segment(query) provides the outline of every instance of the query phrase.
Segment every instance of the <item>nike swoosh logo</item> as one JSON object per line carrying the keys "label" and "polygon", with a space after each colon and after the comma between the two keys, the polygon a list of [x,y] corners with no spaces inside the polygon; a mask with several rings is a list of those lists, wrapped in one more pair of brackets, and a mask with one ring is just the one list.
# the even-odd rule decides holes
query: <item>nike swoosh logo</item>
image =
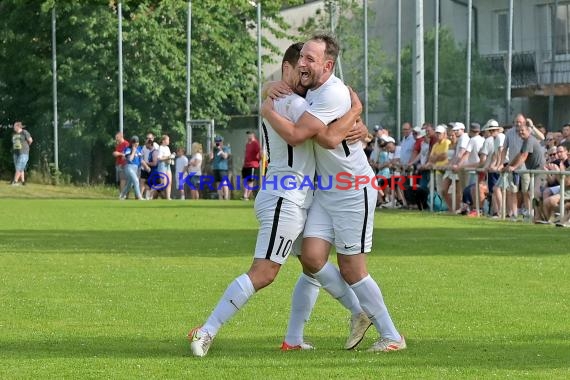
{"label": "nike swoosh logo", "polygon": [[350,249],[356,246],[358,244],[354,244],[350,245],[351,246],[345,244],[344,247],[344,249]]}

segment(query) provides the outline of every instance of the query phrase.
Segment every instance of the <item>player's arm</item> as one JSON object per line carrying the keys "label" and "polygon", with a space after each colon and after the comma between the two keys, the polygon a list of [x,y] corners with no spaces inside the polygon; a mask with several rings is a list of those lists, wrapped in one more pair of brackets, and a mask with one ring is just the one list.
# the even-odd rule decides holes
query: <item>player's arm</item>
{"label": "player's arm", "polygon": [[262,106],[261,114],[267,120],[273,129],[290,145],[295,146],[314,136],[327,126],[322,121],[308,112],[304,112],[297,122],[296,124],[279,115],[273,108],[273,100],[267,97]]}
{"label": "player's arm", "polygon": [[[341,143],[347,136],[352,129],[355,128],[355,124],[360,120],[360,115],[362,111],[362,105],[356,93],[349,87],[351,98],[351,109],[339,119],[335,121],[316,135],[315,139],[317,143],[326,149],[333,149]],[[360,134],[364,123],[359,123],[362,125],[356,125],[356,129]]]}
{"label": "player's arm", "polygon": [[275,99],[285,97],[293,92],[291,88],[283,81],[271,81],[265,83],[262,89],[262,98],[270,97],[271,99]]}

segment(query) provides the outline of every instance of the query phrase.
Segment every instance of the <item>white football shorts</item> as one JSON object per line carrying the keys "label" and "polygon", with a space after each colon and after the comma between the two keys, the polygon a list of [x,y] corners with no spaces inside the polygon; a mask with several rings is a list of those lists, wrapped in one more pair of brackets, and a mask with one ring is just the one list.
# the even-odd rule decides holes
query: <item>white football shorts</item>
{"label": "white football shorts", "polygon": [[294,242],[301,234],[304,227],[307,214],[306,209],[302,208],[290,201],[284,198],[262,192],[259,192],[255,199],[255,212],[260,225],[258,233],[254,257],[255,258],[267,259],[279,264],[283,264],[291,252]]}
{"label": "white football shorts", "polygon": [[372,247],[373,225],[376,201],[378,192],[369,185],[359,190],[353,190],[340,193],[338,192],[317,191],[313,202],[309,210],[303,236],[320,238],[334,245],[338,254],[351,255],[370,252]]}

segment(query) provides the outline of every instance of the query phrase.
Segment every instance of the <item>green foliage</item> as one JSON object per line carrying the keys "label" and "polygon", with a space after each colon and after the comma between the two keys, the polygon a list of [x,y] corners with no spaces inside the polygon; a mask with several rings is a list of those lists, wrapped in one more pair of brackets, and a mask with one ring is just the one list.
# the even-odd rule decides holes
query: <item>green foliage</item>
{"label": "green foliage", "polygon": [[[466,70],[466,48],[458,47],[450,31],[446,28],[441,28],[439,34],[439,79],[438,116],[439,122],[460,121],[465,121]],[[493,107],[500,102],[503,91],[500,78],[497,74],[476,51],[472,49],[471,78],[471,120],[483,123],[494,114]],[[434,86],[435,33],[432,29],[425,34],[424,45],[424,57],[425,107],[426,121],[433,121]],[[401,94],[402,120],[412,120],[412,50],[413,46],[409,45],[402,50],[402,81]],[[388,82],[388,99],[391,109],[396,110],[396,75]]]}
{"label": "green foliage", "polygon": [[[114,133],[119,129],[118,80],[118,38],[117,1],[97,0],[86,2],[77,0],[61,2],[53,0],[37,1],[5,0],[0,3],[0,101],[0,125],[22,119],[28,126],[36,142],[32,147],[31,164],[38,165],[43,154],[53,158],[53,121],[51,58],[51,10],[55,4],[57,17],[58,102],[60,132],[60,169],[78,182],[99,183],[113,175],[111,153]],[[127,136],[153,131],[156,135],[167,133],[173,142],[184,140],[186,113],[186,38],[188,1],[123,1],[124,129]],[[246,0],[219,1],[203,0],[192,4],[191,114],[193,119],[214,119],[222,127],[232,114],[249,114],[252,104],[256,104],[257,78],[257,46],[255,33],[256,9]],[[263,32],[283,36],[286,25],[278,14],[282,2],[275,0],[263,1]],[[276,51],[265,37],[262,44],[271,51]]]}
{"label": "green foliage", "polygon": [[[315,33],[324,31],[331,32],[331,21],[335,28],[333,33],[338,40],[341,48],[340,57],[336,67],[336,76],[342,76],[345,83],[357,91],[365,108],[364,99],[364,41],[363,37],[364,15],[361,1],[351,0],[326,0],[323,5],[323,10],[313,17],[308,17],[306,24],[299,30],[307,39]],[[380,37],[371,36],[369,32],[368,51],[368,88],[369,111],[375,110],[383,95],[383,87],[392,75],[386,64],[387,59],[381,49]],[[368,20],[374,20],[374,11],[369,8],[368,13]]]}

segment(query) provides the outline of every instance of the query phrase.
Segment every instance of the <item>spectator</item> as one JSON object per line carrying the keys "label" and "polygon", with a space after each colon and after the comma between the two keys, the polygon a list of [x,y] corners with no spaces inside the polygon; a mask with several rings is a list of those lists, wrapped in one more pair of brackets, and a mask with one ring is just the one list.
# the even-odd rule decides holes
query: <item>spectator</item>
{"label": "spectator", "polygon": [[[502,189],[497,185],[499,181],[500,175],[498,171],[502,169],[501,157],[505,138],[503,131],[496,120],[490,119],[486,124],[484,129],[488,131],[490,134],[484,145],[485,152],[487,155],[485,162],[483,166],[487,171],[487,186],[491,199],[490,203],[491,207],[490,213],[492,217],[498,218],[502,203]],[[485,146],[490,138],[492,141],[492,146],[486,148]]]}
{"label": "spectator", "polygon": [[[157,165],[156,158],[153,162],[153,155],[152,153],[154,150],[158,151],[159,145],[155,142],[155,138],[154,133],[148,132],[145,139],[144,143],[142,147],[142,158],[146,165],[141,167],[140,183],[141,193],[145,199],[150,197],[150,192],[147,190],[150,189],[150,184],[148,183],[148,179],[153,168],[155,170]],[[150,170],[145,170],[145,167],[149,169]]]}
{"label": "spectator", "polygon": [[129,142],[125,140],[122,132],[118,132],[115,136],[115,143],[116,141],[115,149],[113,153],[113,157],[115,157],[116,181],[119,187],[119,192],[121,193],[125,186],[126,182],[126,178],[125,167],[126,162],[123,151],[124,153],[125,148],[129,146]]}
{"label": "spectator", "polygon": [[563,127],[561,131],[561,138],[558,143],[557,145],[563,145],[567,148],[566,149],[570,150],[570,124],[566,123]]}
{"label": "spectator", "polygon": [[429,167],[436,168],[435,173],[435,188],[442,198],[445,199],[445,195],[443,191],[443,180],[444,172],[442,168],[448,165],[448,152],[451,142],[447,137],[447,128],[443,125],[438,125],[435,129],[435,133],[437,137],[437,142],[433,146],[429,158]]}
{"label": "spectator", "polygon": [[[513,170],[507,170],[500,183],[502,187],[502,181],[507,181],[507,203],[508,215],[512,221],[516,221],[518,216],[518,203],[517,194],[520,188],[522,195],[523,204],[526,210],[522,213],[524,217],[528,217],[528,211],[530,208],[530,176],[527,172],[519,176],[514,170],[522,170],[527,169],[525,165],[525,160],[518,160],[516,164],[521,165]],[[505,148],[503,151],[503,158],[508,162],[508,166],[512,166],[512,164],[520,153],[523,141],[518,132],[521,126],[527,125],[530,132],[538,142],[545,137],[538,131],[530,119],[526,119],[523,114],[518,114],[515,118],[513,127],[505,133]],[[543,160],[545,156],[541,153]]]}
{"label": "spectator", "polygon": [[180,181],[181,177],[183,180],[187,175],[188,159],[185,154],[185,150],[182,146],[176,149],[175,172],[175,181],[176,187],[175,187],[179,194],[179,199],[185,200],[185,183]]}
{"label": "spectator", "polygon": [[124,170],[127,180],[126,184],[120,194],[119,199],[124,200],[131,187],[134,188],[136,199],[140,200],[144,200],[141,195],[139,184],[138,172],[140,167],[143,163],[142,158],[142,147],[139,146],[139,140],[138,136],[132,136],[130,140],[130,145],[126,147],[123,152],[126,163]]}
{"label": "spectator", "polygon": [[416,140],[412,132],[412,128],[410,122],[405,122],[402,126],[402,132],[403,136],[402,140],[400,144],[400,163],[403,169],[406,169],[410,163],[413,153]]}
{"label": "spectator", "polygon": [[168,135],[162,135],[160,145],[158,151],[158,162],[157,169],[158,173],[162,173],[161,179],[167,181],[164,185],[165,198],[170,201],[171,197],[172,175],[170,166],[173,164],[173,160],[175,155],[171,153],[169,146],[170,141]]}
{"label": "spectator", "polygon": [[[539,142],[532,134],[532,123],[520,123],[517,127],[517,132],[522,140],[522,144],[519,152],[502,171],[512,172],[521,166],[523,162],[528,170],[544,170],[545,164],[545,160],[543,152]],[[540,187],[542,182],[544,182],[545,176],[541,174],[537,174],[535,177],[535,189],[534,194],[541,194]]]}
{"label": "spectator", "polygon": [[24,127],[20,121],[16,121],[13,126],[12,142],[13,160],[15,168],[15,172],[13,180],[10,184],[19,186],[20,180],[22,185],[26,185],[25,176],[25,172],[29,157],[30,145],[32,144],[33,140],[30,134]]}
{"label": "spectator", "polygon": [[191,190],[191,198],[195,200],[199,198],[200,180],[202,173],[201,167],[203,159],[202,154],[203,152],[201,143],[193,142],[191,148],[191,157],[188,166],[188,172],[190,176],[191,174],[190,180],[192,185]]}
{"label": "spectator", "polygon": [[213,162],[212,164],[215,184],[218,194],[218,199],[223,200],[229,200],[229,180],[228,176],[229,168],[229,159],[231,155],[231,150],[228,146],[224,146],[223,137],[218,135],[214,138],[215,146],[213,152],[210,152],[210,158]]}
{"label": "spectator", "polygon": [[141,166],[141,176],[140,180],[142,184],[141,191],[142,197],[148,200],[152,199],[155,192],[154,193],[153,185],[157,185],[159,183],[149,183],[149,178],[154,181],[158,181],[159,177],[156,173],[158,162],[158,144],[154,140],[154,135],[149,133],[146,137],[145,145],[142,149],[142,159],[143,163]]}
{"label": "spectator", "polygon": [[248,201],[255,183],[255,178],[259,178],[260,156],[260,144],[256,137],[254,132],[247,131],[247,141],[245,149],[245,153],[244,162],[242,170],[242,181],[247,180],[247,184],[244,184],[243,200]]}

